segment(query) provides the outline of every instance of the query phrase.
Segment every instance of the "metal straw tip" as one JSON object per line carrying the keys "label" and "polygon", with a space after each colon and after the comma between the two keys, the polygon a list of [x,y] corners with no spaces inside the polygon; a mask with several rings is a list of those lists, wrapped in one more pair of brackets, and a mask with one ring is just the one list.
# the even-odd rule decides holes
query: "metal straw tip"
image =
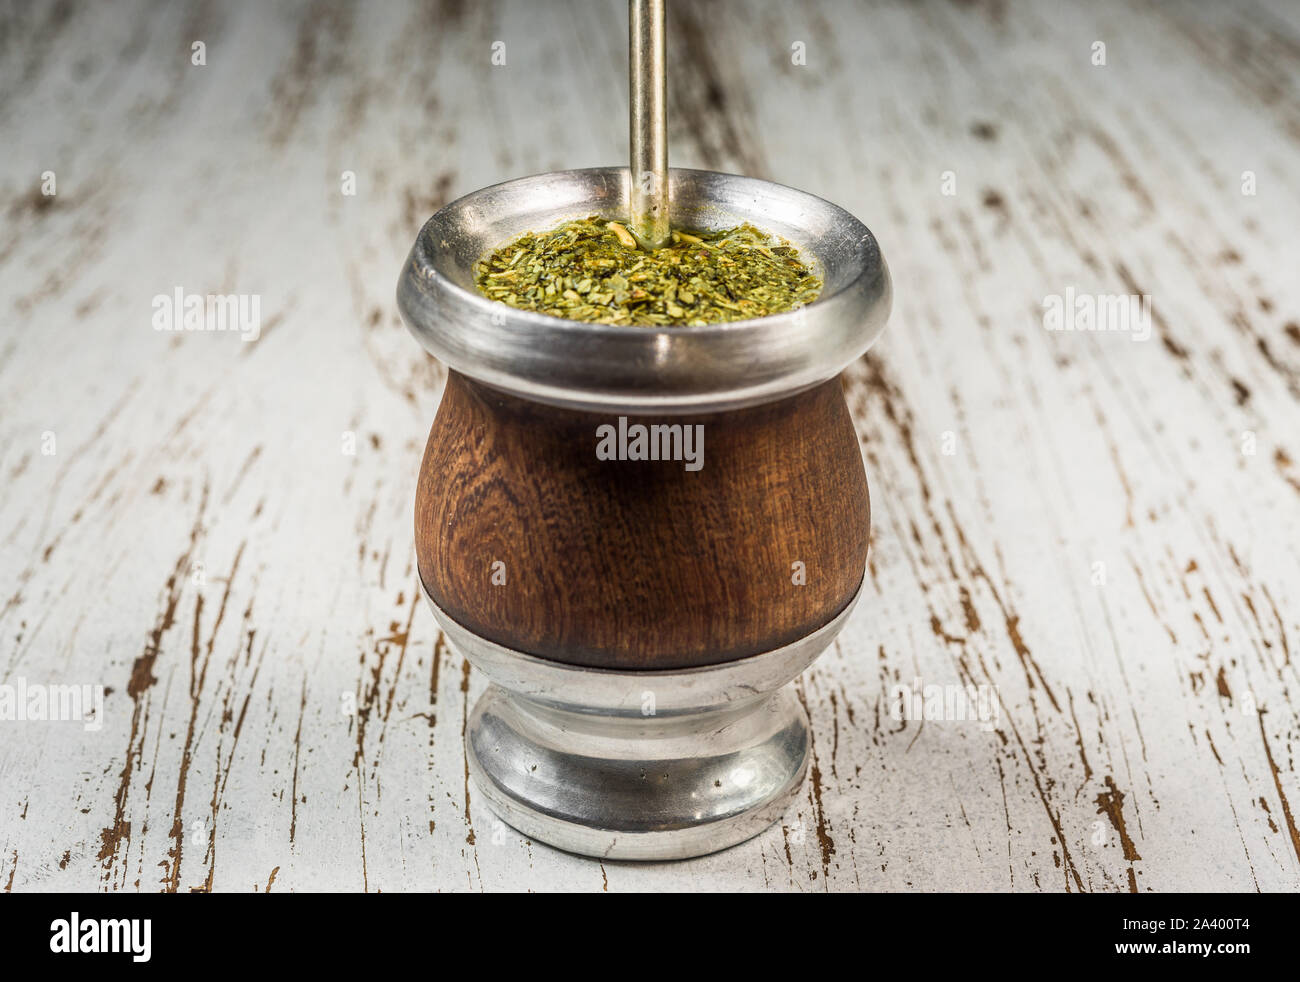
{"label": "metal straw tip", "polygon": [[629,134],[632,187],[629,229],[642,247],[647,249],[665,246],[670,238],[667,171],[666,80],[665,21],[663,0],[629,0]]}

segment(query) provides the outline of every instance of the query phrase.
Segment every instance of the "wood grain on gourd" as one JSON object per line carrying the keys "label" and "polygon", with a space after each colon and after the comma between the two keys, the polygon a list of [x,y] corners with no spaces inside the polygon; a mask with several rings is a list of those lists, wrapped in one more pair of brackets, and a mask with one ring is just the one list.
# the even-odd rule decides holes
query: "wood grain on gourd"
{"label": "wood grain on gourd", "polygon": [[[618,160],[626,150],[626,3],[166,4],[121,0],[113,4],[13,5],[0,72],[5,150],[0,157],[0,684],[104,684],[103,729],[72,722],[0,722],[0,891],[674,891],[1300,891],[1300,285],[1293,246],[1300,221],[1300,6],[1280,0],[1235,4],[852,3],[674,0],[669,20],[674,159],[685,165],[760,176],[814,192],[857,214],[878,236],[895,277],[896,307],[882,341],[844,376],[872,490],[872,549],[863,597],[839,637],[798,683],[813,725],[814,773],[786,821],[746,844],[684,864],[599,863],[546,848],[501,826],[467,779],[463,727],[488,682],[438,628],[418,594],[410,521],[416,468],[444,384],[443,368],[415,344],[393,308],[393,279],[421,223],[451,198],[523,174]],[[1152,296],[1152,338],[1042,330],[1042,298],[1074,289]],[[261,337],[152,330],[150,296],[184,290],[262,295]],[[995,690],[997,721],[892,719],[893,687],[917,681]],[[819,950],[844,942],[829,920],[808,938]],[[487,41],[506,40],[509,65],[492,65]],[[1109,65],[1090,64],[1093,38],[1109,42]],[[339,194],[341,169],[356,172],[358,196]],[[192,41],[207,42],[207,67],[189,64]],[[57,195],[40,194],[44,170],[57,172]],[[956,174],[956,195],[939,193],[943,170]],[[709,431],[703,477],[718,463]]]}
{"label": "wood grain on gourd", "polygon": [[[604,668],[657,669],[703,665],[746,657],[796,640],[828,622],[854,596],[864,574],[870,528],[867,484],[855,433],[838,379],[770,405],[697,417],[629,418],[629,422],[703,424],[704,468],[688,472],[681,461],[609,461],[596,458],[597,428],[618,416],[558,409],[515,398],[452,372],[426,447],[416,504],[416,543],[420,574],[434,601],[460,624],[499,644],[549,659]],[[807,582],[796,583],[799,562]]]}

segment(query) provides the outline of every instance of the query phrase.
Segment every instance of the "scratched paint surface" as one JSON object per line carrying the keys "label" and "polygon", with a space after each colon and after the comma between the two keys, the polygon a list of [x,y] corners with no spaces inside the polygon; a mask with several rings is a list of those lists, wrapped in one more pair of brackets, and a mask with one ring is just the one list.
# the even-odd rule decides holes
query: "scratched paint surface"
{"label": "scratched paint surface", "polygon": [[[670,27],[673,162],[747,173],[806,188],[850,208],[877,232],[895,275],[896,308],[887,337],[846,376],[873,493],[874,545],[865,597],[841,638],[799,684],[816,731],[812,775],[783,825],[723,854],[675,865],[602,864],[561,854],[500,827],[467,785],[461,731],[484,682],[446,642],[415,594],[410,515],[417,466],[444,375],[399,325],[391,294],[418,224],[447,199],[514,175],[623,160],[625,41],[622,3],[598,4],[154,4],[20,5],[0,33],[0,211],[0,683],[105,685],[103,724],[0,721],[0,886],[17,890],[952,889],[1115,891],[1300,888],[1300,425],[1300,91],[1300,8],[1282,2],[1229,5],[811,4],[709,5],[675,2]],[[1041,300],[1066,290],[1151,296],[1152,339],[1044,331]],[[174,291],[260,295],[261,337],[155,332],[150,300]],[[994,724],[891,717],[891,686],[924,683],[997,687]],[[1093,41],[1107,42],[1107,65],[1090,64]],[[356,173],[356,196],[340,193],[342,171]],[[41,194],[42,172],[56,173],[57,194]]]}

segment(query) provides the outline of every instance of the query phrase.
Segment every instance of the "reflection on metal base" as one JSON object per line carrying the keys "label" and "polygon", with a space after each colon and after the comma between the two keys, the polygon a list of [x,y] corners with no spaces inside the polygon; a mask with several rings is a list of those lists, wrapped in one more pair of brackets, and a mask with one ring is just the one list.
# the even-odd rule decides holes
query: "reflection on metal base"
{"label": "reflection on metal base", "polygon": [[423,591],[450,643],[493,682],[474,707],[466,733],[467,759],[476,788],[499,818],[525,835],[570,852],[610,859],[665,860],[704,855],[747,840],[778,820],[798,792],[807,768],[810,741],[807,717],[790,683],[831,643],[856,603],[857,594],[828,625],[790,645],[738,661],[675,671],[617,672],[556,663],[508,649],[469,632],[439,608]]}
{"label": "reflection on metal base", "polygon": [[710,853],[750,838],[778,819],[797,792],[805,775],[809,740],[806,716],[792,693],[784,689],[759,705],[724,714],[706,714],[662,720],[611,720],[554,710],[541,710],[493,685],[477,703],[467,736],[471,773],[481,794],[503,821],[529,836],[570,852],[615,859],[673,859]]}

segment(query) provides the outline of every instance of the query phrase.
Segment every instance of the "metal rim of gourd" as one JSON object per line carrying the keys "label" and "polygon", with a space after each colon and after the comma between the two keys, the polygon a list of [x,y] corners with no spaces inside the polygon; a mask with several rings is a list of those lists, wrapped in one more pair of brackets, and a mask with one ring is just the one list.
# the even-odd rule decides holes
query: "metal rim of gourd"
{"label": "metal rim of gourd", "polygon": [[773,401],[830,379],[863,354],[882,332],[891,309],[892,291],[887,266],[872,232],[846,210],[809,193],[764,180],[716,172],[673,168],[668,182],[673,227],[719,229],[747,222],[790,241],[824,281],[822,296],[802,309],[766,317],[698,327],[632,327],[577,322],[513,308],[482,296],[474,285],[474,266],[484,254],[526,231],[544,231],[566,220],[590,216],[625,217],[631,188],[628,168],[611,167],[553,172],[513,180],[478,190],[443,207],[421,229],[398,282],[397,301],[407,326],[427,351],[467,377],[534,401],[570,408],[639,414],[720,411]]}

